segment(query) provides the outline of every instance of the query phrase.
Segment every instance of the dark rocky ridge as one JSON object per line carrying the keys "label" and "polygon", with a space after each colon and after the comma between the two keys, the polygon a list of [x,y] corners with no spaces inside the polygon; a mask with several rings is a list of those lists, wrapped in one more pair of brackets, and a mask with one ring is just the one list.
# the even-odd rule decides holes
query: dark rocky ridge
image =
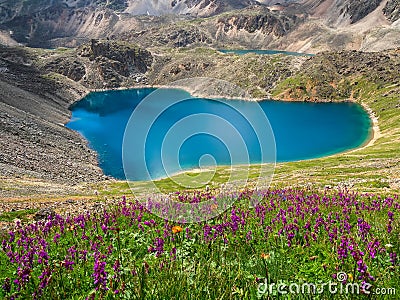
{"label": "dark rocky ridge", "polygon": [[400,19],[400,0],[389,0],[386,5],[383,11],[386,17],[392,22],[394,22]]}
{"label": "dark rocky ridge", "polygon": [[355,23],[362,19],[377,8],[381,2],[381,0],[353,0],[348,2],[342,9],[341,13],[347,14],[350,15],[351,23]]}
{"label": "dark rocky ridge", "polygon": [[141,77],[140,81],[145,83],[145,78],[143,74],[147,72],[149,67],[151,67],[153,60],[151,53],[146,50],[125,43],[109,42],[99,42],[93,39],[90,45],[84,45],[78,49],[78,55],[83,58],[87,58],[97,65],[97,72],[92,73],[92,78],[88,76],[84,78],[84,86],[99,88],[99,81],[103,82],[103,88],[120,87],[122,82],[128,79],[133,79],[137,81]]}
{"label": "dark rocky ridge", "polygon": [[128,77],[132,72],[146,73],[152,62],[152,56],[150,52],[135,46],[128,44],[119,43],[114,41],[102,42],[96,40],[92,40],[90,45],[84,45],[78,49],[78,55],[82,57],[88,57],[92,61],[103,57],[115,62],[119,62],[118,68],[121,74]]}

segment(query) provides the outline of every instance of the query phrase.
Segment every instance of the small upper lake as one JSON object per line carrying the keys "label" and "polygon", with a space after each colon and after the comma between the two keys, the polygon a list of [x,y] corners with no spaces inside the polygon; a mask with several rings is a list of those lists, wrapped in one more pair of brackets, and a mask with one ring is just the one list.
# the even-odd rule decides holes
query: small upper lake
{"label": "small upper lake", "polygon": [[241,49],[236,49],[232,50],[224,49],[219,49],[218,51],[222,53],[231,53],[239,55],[244,55],[250,53],[256,54],[259,55],[268,55],[281,54],[295,56],[314,56],[314,54],[303,53],[297,52],[291,52],[279,50],[259,50],[251,49],[253,50]]}
{"label": "small upper lake", "polygon": [[[322,157],[359,147],[369,139],[371,131],[371,121],[368,115],[360,105],[353,103],[319,103],[268,101],[257,102],[234,100],[214,100],[194,98],[187,92],[177,89],[162,89],[171,97],[177,97],[186,101],[179,101],[167,108],[163,107],[167,101],[162,96],[146,103],[145,98],[155,90],[150,88],[119,91],[112,91],[92,93],[72,106],[72,119],[66,126],[81,133],[89,142],[90,146],[99,154],[99,163],[105,174],[120,179],[125,179],[122,158],[122,148],[125,130],[133,112],[137,113],[140,106],[139,119],[133,129],[134,135],[147,137],[145,142],[140,138],[132,137],[131,151],[133,156],[143,151],[151,179],[165,176],[164,168],[178,172],[179,168],[169,166],[169,158],[179,162],[182,169],[199,168],[199,160],[203,166],[209,164],[228,165],[248,162],[258,163],[263,161],[262,149],[253,128],[263,128],[268,132],[270,123],[275,140],[277,162],[294,161]],[[145,180],[149,178],[138,165],[134,174],[129,176],[129,180]],[[243,143],[246,147],[247,158],[236,153]],[[269,120],[269,124],[262,118],[256,117],[260,107]],[[168,136],[171,141],[176,137],[175,146],[163,147]],[[239,113],[244,110],[251,120]],[[267,146],[275,149],[275,145],[271,144]],[[150,128],[145,122],[150,122]]]}

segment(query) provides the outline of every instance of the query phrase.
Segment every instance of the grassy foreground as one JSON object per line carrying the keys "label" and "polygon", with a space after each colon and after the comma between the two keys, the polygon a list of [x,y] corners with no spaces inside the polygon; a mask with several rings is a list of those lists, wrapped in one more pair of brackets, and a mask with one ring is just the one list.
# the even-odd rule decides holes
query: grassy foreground
{"label": "grassy foreground", "polygon": [[[400,290],[400,266],[398,257],[400,249],[400,205],[398,196],[361,195],[346,191],[329,191],[317,193],[308,190],[276,189],[256,193],[246,189],[235,195],[236,203],[223,214],[212,220],[196,224],[178,224],[155,217],[147,212],[143,204],[123,198],[119,204],[99,214],[86,214],[73,217],[53,216],[47,220],[25,226],[18,226],[3,237],[0,252],[0,297],[8,299],[259,299],[361,299],[367,297],[371,299],[395,299]],[[216,200],[212,192],[202,193],[177,193],[179,200],[196,205],[206,200]],[[255,200],[259,201],[255,207],[248,207]]]}

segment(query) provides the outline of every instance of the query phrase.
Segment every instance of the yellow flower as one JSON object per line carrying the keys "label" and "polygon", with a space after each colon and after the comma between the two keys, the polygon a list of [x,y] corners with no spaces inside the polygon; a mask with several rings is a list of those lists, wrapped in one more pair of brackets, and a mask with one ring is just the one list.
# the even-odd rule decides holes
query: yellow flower
{"label": "yellow flower", "polygon": [[181,226],[177,225],[178,226],[173,226],[172,229],[173,234],[175,234],[183,231],[183,228]]}
{"label": "yellow flower", "polygon": [[349,273],[348,275],[348,279],[351,281],[353,281],[353,275]]}
{"label": "yellow flower", "polygon": [[261,254],[261,258],[265,259],[269,259],[270,258],[270,254],[262,253]]}

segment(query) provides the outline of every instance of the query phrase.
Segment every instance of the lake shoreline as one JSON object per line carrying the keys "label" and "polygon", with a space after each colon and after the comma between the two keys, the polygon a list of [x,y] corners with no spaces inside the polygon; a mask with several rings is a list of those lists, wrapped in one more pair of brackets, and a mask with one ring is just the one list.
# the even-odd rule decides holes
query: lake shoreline
{"label": "lake shoreline", "polygon": [[219,99],[234,100],[253,102],[273,101],[286,102],[295,102],[318,103],[359,103],[351,99],[332,100],[324,99],[314,100],[310,101],[298,99],[294,99],[286,100],[274,98],[272,96],[268,98],[264,97],[260,98],[254,97],[232,97],[217,95],[211,95],[206,93],[202,94],[190,88],[184,86],[166,85],[146,85],[142,84],[129,87],[123,87],[107,89],[88,89],[86,93],[82,97],[75,100],[71,105],[81,100],[88,95],[92,93],[102,92],[119,91],[124,91],[140,89],[148,88],[161,89],[180,89],[185,91],[189,93],[192,97],[201,98],[205,98],[209,100]]}
{"label": "lake shoreline", "polygon": [[[357,101],[350,99],[339,101],[305,101],[297,100],[289,101],[276,99],[254,98],[246,98],[238,99],[238,97],[227,98],[225,97],[216,98],[216,97],[193,95],[193,90],[187,88],[183,86],[159,85],[141,85],[134,87],[119,88],[113,89],[100,89],[89,91],[88,93],[119,91],[123,91],[136,90],[144,88],[151,89],[166,88],[179,89],[188,92],[191,96],[204,98],[212,100],[218,100],[222,99],[231,100],[231,99],[244,101],[255,102],[271,101],[282,102],[300,102],[323,103],[356,103],[360,105]],[[365,103],[361,103],[362,108],[368,115],[371,125],[369,128],[370,132],[364,142],[356,148],[351,148],[343,151],[311,158],[289,161],[274,162],[274,164],[281,164],[314,160],[336,156],[360,150],[373,145],[377,139],[381,136],[379,128],[378,120],[372,109],[368,107]],[[166,179],[166,178],[178,176],[185,173],[197,173],[210,172],[210,168],[205,168],[204,170],[197,168],[192,168],[194,169],[183,170],[169,176],[165,176],[153,179],[152,181],[156,181]],[[255,166],[270,165],[271,162],[267,163],[259,163],[240,165],[218,165],[217,168],[219,167],[223,168],[230,167],[234,168],[237,167],[250,167]],[[113,178],[118,181],[124,181],[124,179]]]}

